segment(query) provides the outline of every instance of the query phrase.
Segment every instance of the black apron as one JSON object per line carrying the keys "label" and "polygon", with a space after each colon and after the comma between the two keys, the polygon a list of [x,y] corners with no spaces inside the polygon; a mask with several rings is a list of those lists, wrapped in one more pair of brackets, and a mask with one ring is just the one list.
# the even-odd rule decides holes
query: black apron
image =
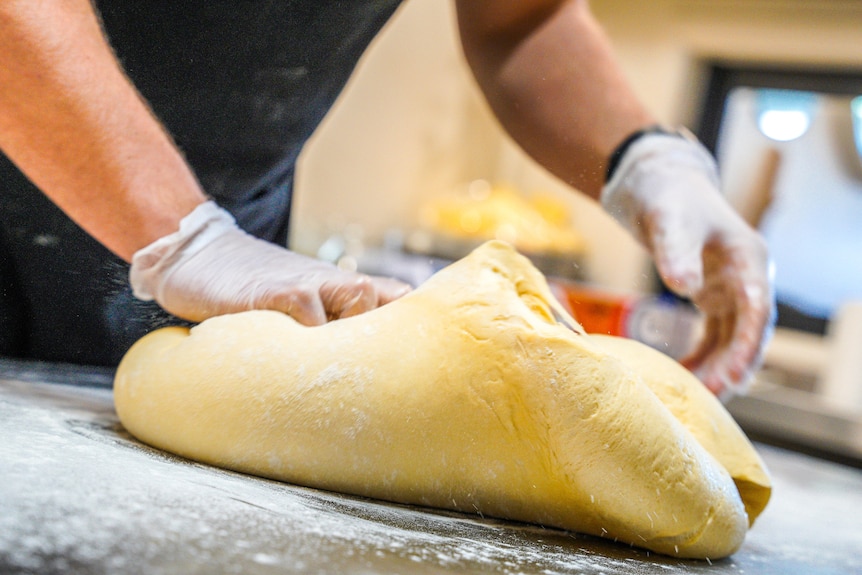
{"label": "black apron", "polygon": [[[362,53],[399,5],[399,0],[108,0],[96,0],[106,33],[126,72],[170,132],[208,194],[234,214],[242,228],[259,237],[284,245],[287,237],[294,166],[299,153],[344,86]],[[128,286],[128,266],[81,230],[26,180],[5,156],[0,155],[0,355],[95,365],[115,365],[131,344],[151,329],[177,321],[152,302],[135,301]]]}

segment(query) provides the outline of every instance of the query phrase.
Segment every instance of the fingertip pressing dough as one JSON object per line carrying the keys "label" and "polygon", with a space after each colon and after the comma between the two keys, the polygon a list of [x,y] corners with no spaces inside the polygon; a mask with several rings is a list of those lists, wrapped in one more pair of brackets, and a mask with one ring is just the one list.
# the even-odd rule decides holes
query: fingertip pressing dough
{"label": "fingertip pressing dough", "polygon": [[688,372],[658,352],[632,341],[587,335],[554,301],[542,274],[505,243],[491,241],[440,272],[410,294],[371,312],[315,327],[304,327],[283,313],[254,311],[210,319],[193,328],[167,328],[151,333],[135,344],[120,364],[115,381],[115,403],[122,424],[140,441],[197,461],[297,484],[393,501],[483,514],[593,534],[679,557],[716,558],[734,553],[769,498],[770,484],[762,461],[728,414]]}

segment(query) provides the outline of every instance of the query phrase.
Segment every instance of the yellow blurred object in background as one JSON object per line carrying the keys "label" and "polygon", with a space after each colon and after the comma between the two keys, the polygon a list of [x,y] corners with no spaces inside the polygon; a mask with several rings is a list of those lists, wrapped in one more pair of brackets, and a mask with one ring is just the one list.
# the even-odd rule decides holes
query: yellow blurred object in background
{"label": "yellow blurred object in background", "polygon": [[532,197],[526,197],[511,187],[500,185],[492,186],[481,179],[469,184],[466,194],[451,195],[431,201],[423,211],[423,227],[433,233],[467,241],[481,241],[496,239],[507,241],[523,252],[541,254],[582,254],[586,249],[585,239],[571,227],[569,210],[563,202],[549,194],[536,194]]}

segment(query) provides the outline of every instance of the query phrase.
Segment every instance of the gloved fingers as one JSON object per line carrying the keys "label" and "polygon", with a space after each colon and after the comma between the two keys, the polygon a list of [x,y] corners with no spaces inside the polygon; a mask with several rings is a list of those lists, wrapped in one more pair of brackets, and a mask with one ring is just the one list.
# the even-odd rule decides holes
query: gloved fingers
{"label": "gloved fingers", "polygon": [[345,273],[344,277],[340,277],[326,282],[321,286],[321,295],[329,318],[334,319],[350,317],[369,311],[401,297],[412,289],[409,285],[391,278]]}
{"label": "gloved fingers", "polygon": [[246,309],[266,309],[283,312],[302,324],[308,326],[317,326],[327,323],[327,314],[322,301],[316,290],[307,285],[291,285],[287,284],[284,289],[275,291],[271,290],[264,296],[253,296],[247,304]]}
{"label": "gloved fingers", "polygon": [[402,297],[412,291],[412,287],[408,284],[392,278],[377,276],[370,276],[374,285],[377,295],[377,305],[381,306],[396,300]]}
{"label": "gloved fingers", "polygon": [[715,317],[708,316],[704,318],[703,324],[702,335],[695,348],[678,361],[686,368],[696,373],[703,367],[708,358],[720,344],[720,333],[721,329],[719,319]]}
{"label": "gloved fingers", "polygon": [[747,384],[748,378],[745,377],[741,379],[737,376],[732,374],[724,363],[718,360],[712,360],[694,372],[707,389],[711,392],[723,403],[727,402],[733,397],[741,393]]}
{"label": "gloved fingers", "polygon": [[330,320],[354,316],[371,310],[377,307],[377,294],[371,278],[365,275],[347,272],[340,272],[321,283],[319,290],[320,297],[323,303],[327,316]]}
{"label": "gloved fingers", "polygon": [[704,249],[704,240],[701,234],[686,229],[685,225],[678,221],[672,234],[653,226],[650,232],[650,243],[656,267],[665,285],[678,295],[692,299],[705,316],[703,335],[695,350],[680,362],[694,372],[709,390],[720,397],[741,384],[739,369],[730,366],[728,362],[735,362],[735,356],[727,354],[732,342],[737,309],[735,300],[727,288],[728,277],[723,277],[715,258],[710,256],[711,248]]}
{"label": "gloved fingers", "polygon": [[703,290],[704,276],[701,254],[701,245],[688,240],[688,242],[666,243],[654,249],[654,261],[658,272],[664,284],[672,291],[681,297],[690,298]]}
{"label": "gloved fingers", "polygon": [[734,318],[732,314],[722,314],[724,315],[707,317],[705,324],[704,336],[696,349],[687,357],[681,360],[682,364],[694,372],[700,380],[712,393],[721,398],[744,383],[741,379],[742,374],[730,367],[728,362],[731,358],[727,357],[728,348],[732,337]]}
{"label": "gloved fingers", "polygon": [[732,317],[725,318],[725,324],[721,330],[723,339],[719,349],[712,357],[707,359],[696,372],[708,387],[722,399],[726,399],[735,394],[743,393],[761,364],[765,348],[771,336],[775,317],[773,304],[756,295],[757,290],[750,287],[745,291],[752,292],[736,302],[738,307]]}
{"label": "gloved fingers", "polygon": [[[706,288],[694,296],[694,303],[706,314],[704,337],[695,351],[681,362],[694,371],[708,388],[722,399],[743,391],[760,363],[771,333],[775,315],[769,267],[764,249],[761,259],[753,257],[752,246],[748,246],[743,254],[734,249],[718,249],[711,247],[705,251],[705,264]],[[752,266],[751,261],[765,263]]]}
{"label": "gloved fingers", "polygon": [[643,227],[644,235],[644,243],[652,255],[657,269],[665,285],[675,293],[683,297],[690,297],[702,290],[704,281],[703,252],[706,231],[703,226],[691,227],[691,216],[680,212],[673,207],[663,211],[657,210],[647,211],[644,215]]}

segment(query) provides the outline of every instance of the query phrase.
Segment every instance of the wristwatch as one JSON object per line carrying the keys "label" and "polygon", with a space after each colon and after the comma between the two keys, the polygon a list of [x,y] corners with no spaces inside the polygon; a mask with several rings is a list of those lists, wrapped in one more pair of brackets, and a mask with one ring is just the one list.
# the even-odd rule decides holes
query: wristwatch
{"label": "wristwatch", "polygon": [[606,183],[610,181],[623,156],[630,146],[641,138],[648,135],[657,134],[682,138],[694,142],[698,142],[697,138],[691,131],[684,127],[674,128],[670,128],[656,124],[644,128],[636,131],[625,138],[615,149],[609,157],[605,178]]}

